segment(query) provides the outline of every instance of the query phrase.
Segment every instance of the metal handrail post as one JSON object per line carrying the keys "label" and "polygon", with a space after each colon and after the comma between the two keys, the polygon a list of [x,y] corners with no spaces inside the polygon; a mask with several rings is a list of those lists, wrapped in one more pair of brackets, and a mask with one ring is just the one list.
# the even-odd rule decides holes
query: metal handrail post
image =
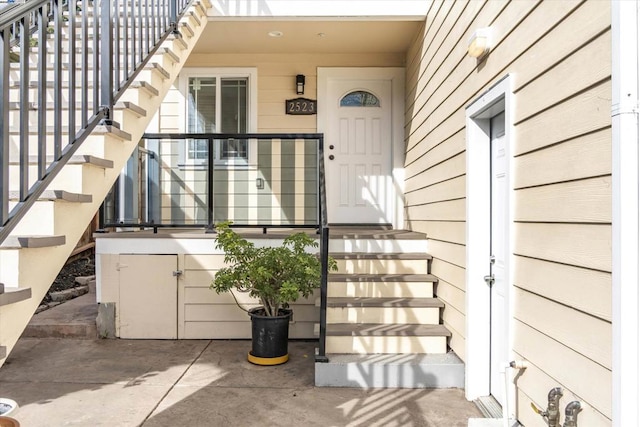
{"label": "metal handrail post", "polygon": [[9,213],[9,157],[10,153],[9,122],[9,65],[10,61],[9,54],[9,44],[10,32],[8,28],[0,28],[0,98],[0,197],[0,227],[7,221]]}
{"label": "metal handrail post", "polygon": [[101,123],[103,125],[114,125],[112,114],[114,99],[114,74],[113,65],[114,15],[111,0],[102,0],[101,5],[100,18],[101,22],[100,53],[101,80],[100,84],[101,92],[101,107],[105,116]]}
{"label": "metal handrail post", "polygon": [[214,197],[213,169],[214,165],[214,148],[215,140],[210,138],[207,141],[208,152],[207,153],[207,220],[208,224],[207,228],[206,233],[215,233],[214,224],[214,213],[213,209]]}
{"label": "metal handrail post", "polygon": [[329,237],[329,231],[326,207],[326,187],[324,163],[324,139],[321,135],[318,140],[318,157],[317,161],[318,167],[318,223],[320,230],[320,253],[321,261],[320,302],[320,327],[318,352],[315,357],[316,362],[326,363],[330,361],[326,355],[326,328],[328,280]]}

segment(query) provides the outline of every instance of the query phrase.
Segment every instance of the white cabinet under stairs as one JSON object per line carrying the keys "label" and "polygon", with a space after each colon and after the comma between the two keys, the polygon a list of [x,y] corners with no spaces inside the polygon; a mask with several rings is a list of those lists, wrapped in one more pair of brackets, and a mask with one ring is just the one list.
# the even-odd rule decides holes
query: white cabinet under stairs
{"label": "white cabinet under stairs", "polygon": [[[124,92],[115,108],[113,117],[120,127],[98,126],[87,139],[17,225],[9,237],[0,243],[0,283],[4,283],[0,298],[0,367],[9,354],[56,276],[64,264],[136,146],[164,97],[173,84],[208,21],[206,14],[211,5],[208,0],[198,0],[192,4],[177,27],[182,37],[170,36],[150,60],[148,66]],[[12,65],[9,88],[9,106],[11,151],[9,162],[9,192],[17,192],[20,173],[20,164],[13,150],[20,142],[18,110],[20,75]],[[51,84],[47,84],[46,99],[37,99],[37,89],[32,83],[29,88],[29,148],[36,151],[28,154],[28,169],[33,177],[38,167],[36,157],[39,134],[33,124],[39,108],[44,108],[47,116],[47,139],[52,140],[51,132],[54,121]],[[68,107],[62,111],[63,140],[66,145],[68,138],[64,127],[68,120]],[[69,81],[62,81],[63,105],[68,103]],[[38,56],[32,52],[28,58],[38,62]],[[81,106],[81,96],[76,96],[76,106]],[[31,64],[31,76],[36,68],[35,64]],[[75,86],[81,81],[76,77]],[[82,123],[77,116],[76,124]]]}
{"label": "white cabinet under stairs", "polygon": [[462,362],[452,353],[447,353],[447,338],[452,334],[440,322],[443,303],[434,296],[434,289],[438,279],[430,273],[431,256],[427,254],[426,236],[419,233],[397,230],[348,230],[332,227],[330,234],[330,254],[338,263],[338,272],[329,275],[327,293],[326,351],[329,363],[316,362],[316,386],[392,387],[420,388],[425,387],[464,387],[464,368]]}

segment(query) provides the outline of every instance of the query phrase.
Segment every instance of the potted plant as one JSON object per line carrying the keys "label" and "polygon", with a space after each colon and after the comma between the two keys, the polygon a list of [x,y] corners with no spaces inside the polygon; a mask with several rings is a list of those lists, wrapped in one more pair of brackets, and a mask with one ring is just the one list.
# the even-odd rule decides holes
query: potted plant
{"label": "potted plant", "polygon": [[[229,265],[219,270],[213,280],[210,287],[218,293],[231,292],[234,297],[233,290],[246,293],[260,301],[261,306],[248,310],[243,309],[236,299],[238,306],[247,312],[251,318],[252,330],[252,349],[248,356],[250,362],[261,365],[274,365],[284,363],[288,360],[288,337],[289,323],[292,313],[290,305],[301,297],[305,298],[312,294],[313,290],[320,286],[321,266],[318,256],[307,251],[318,246],[317,240],[302,232],[293,234],[284,239],[283,245],[276,247],[257,247],[231,229],[229,221],[217,224],[216,248],[225,251],[225,263]],[[329,258],[329,270],[336,270],[335,260]]]}

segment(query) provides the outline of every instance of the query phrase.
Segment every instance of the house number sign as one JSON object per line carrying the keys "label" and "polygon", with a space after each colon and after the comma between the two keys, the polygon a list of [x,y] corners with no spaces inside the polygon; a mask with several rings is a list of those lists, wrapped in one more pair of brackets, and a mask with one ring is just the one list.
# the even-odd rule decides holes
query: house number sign
{"label": "house number sign", "polygon": [[295,115],[312,115],[317,113],[317,101],[309,99],[303,98],[294,99],[286,100],[285,104],[286,108],[286,114]]}

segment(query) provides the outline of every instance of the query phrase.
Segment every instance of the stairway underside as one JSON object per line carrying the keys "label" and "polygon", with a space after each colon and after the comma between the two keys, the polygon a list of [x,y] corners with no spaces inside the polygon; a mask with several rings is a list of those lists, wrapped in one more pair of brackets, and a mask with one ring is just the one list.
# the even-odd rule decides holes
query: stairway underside
{"label": "stairway underside", "polygon": [[[25,328],[47,290],[75,247],[76,243],[92,219],[135,148],[165,96],[169,91],[207,23],[206,10],[211,6],[209,2],[196,0],[192,5],[179,24],[180,36],[170,35],[149,61],[150,66],[145,68],[125,91],[114,109],[113,117],[120,127],[98,126],[77,150],[75,156],[66,164],[45,191],[16,226],[9,238],[0,244],[0,283],[5,284],[5,295],[0,301],[11,301],[0,305],[0,367]],[[22,164],[10,161],[10,183],[16,182]],[[12,98],[19,90],[18,75],[11,73],[10,92]],[[17,301],[6,296],[29,288],[30,297]],[[51,114],[52,103],[41,101],[32,103],[46,109],[46,114]],[[20,130],[10,127],[12,141],[20,136]],[[28,167],[35,170],[38,166],[29,153]],[[12,116],[17,110],[9,104]],[[37,140],[37,134],[31,134],[31,140]],[[70,82],[62,82],[62,87],[68,87]],[[195,13],[201,18],[193,19]],[[12,192],[18,189],[11,187]]]}

